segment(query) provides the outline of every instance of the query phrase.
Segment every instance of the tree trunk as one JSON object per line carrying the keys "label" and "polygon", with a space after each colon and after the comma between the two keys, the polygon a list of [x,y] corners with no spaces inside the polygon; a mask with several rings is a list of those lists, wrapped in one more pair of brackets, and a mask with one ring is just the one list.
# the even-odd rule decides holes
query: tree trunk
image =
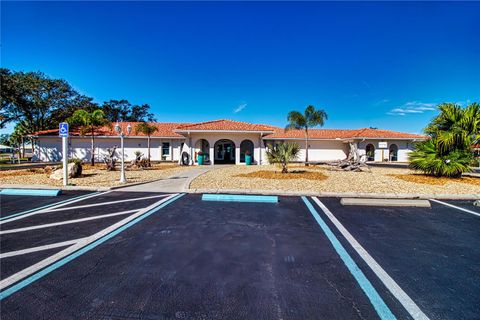
{"label": "tree trunk", "polygon": [[305,131],[305,153],[306,151],[305,160],[305,166],[306,166],[310,165],[308,163],[309,160],[308,159],[308,152],[309,148],[308,143],[309,143],[308,134],[308,128],[306,128]]}
{"label": "tree trunk", "polygon": [[282,163],[282,173],[288,173],[287,163],[286,165],[286,163]]}
{"label": "tree trunk", "polygon": [[147,138],[147,143],[148,154],[147,156],[148,160],[148,164],[149,168],[151,166],[150,157],[150,135],[148,135]]}
{"label": "tree trunk", "polygon": [[24,138],[22,135],[21,139],[22,147],[22,158],[25,158],[25,145]]}
{"label": "tree trunk", "polygon": [[95,157],[94,139],[94,130],[92,130],[91,147],[91,165],[94,166],[95,164],[95,160],[94,155]]}

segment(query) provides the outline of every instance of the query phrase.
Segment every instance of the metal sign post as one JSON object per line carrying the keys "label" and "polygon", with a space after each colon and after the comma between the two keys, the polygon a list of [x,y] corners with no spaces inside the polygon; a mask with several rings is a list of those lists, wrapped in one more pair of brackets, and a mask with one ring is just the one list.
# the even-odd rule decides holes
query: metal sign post
{"label": "metal sign post", "polygon": [[68,185],[68,134],[69,128],[68,123],[59,123],[59,136],[62,137],[62,141],[63,169],[63,185],[66,186]]}

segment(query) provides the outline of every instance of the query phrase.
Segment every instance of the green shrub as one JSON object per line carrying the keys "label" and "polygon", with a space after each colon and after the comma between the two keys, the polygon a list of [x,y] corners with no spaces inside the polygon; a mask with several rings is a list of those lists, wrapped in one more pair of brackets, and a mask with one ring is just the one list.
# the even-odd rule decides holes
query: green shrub
{"label": "green shrub", "polygon": [[410,168],[422,171],[426,174],[439,177],[443,176],[455,178],[461,177],[462,173],[471,171],[470,165],[473,159],[473,156],[471,152],[462,150],[453,150],[445,154],[440,153],[436,139],[430,139],[426,141],[418,143],[414,151],[410,155]]}

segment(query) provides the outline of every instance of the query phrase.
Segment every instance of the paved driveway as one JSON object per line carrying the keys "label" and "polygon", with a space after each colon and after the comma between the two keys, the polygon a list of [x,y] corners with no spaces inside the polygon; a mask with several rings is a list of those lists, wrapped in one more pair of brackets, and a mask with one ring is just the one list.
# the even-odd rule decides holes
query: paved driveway
{"label": "paved driveway", "polygon": [[[468,211],[464,211],[435,202],[431,208],[398,208],[342,207],[337,199],[323,199],[295,197],[280,197],[278,203],[220,202],[202,201],[201,195],[123,192],[87,194],[82,198],[1,220],[1,301],[2,319],[70,318],[101,319],[389,319],[397,318],[470,319],[480,314],[480,272],[478,264],[480,260],[480,218],[471,212],[480,214],[479,210],[468,202],[448,202]],[[2,212],[7,216],[17,202],[30,200],[2,197]]]}

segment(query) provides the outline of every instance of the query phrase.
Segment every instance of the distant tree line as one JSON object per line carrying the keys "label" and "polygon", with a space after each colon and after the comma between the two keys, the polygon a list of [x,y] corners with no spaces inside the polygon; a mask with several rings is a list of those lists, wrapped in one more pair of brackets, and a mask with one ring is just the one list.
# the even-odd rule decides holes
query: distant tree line
{"label": "distant tree line", "polygon": [[[126,121],[135,122],[155,121],[154,116],[150,111],[150,106],[146,104],[136,105],[125,99],[105,101],[101,104],[95,102],[93,98],[80,94],[66,81],[62,79],[53,79],[41,72],[28,72],[14,71],[4,68],[0,68],[0,101],[1,105],[0,114],[0,128],[4,128],[8,123],[16,123],[14,132],[10,137],[11,144],[15,144],[22,137],[43,130],[58,128],[59,123],[73,118],[75,111],[82,110],[91,113],[97,110],[102,110],[106,122]],[[2,137],[3,142],[10,140]]]}
{"label": "distant tree line", "polygon": [[94,162],[94,132],[98,127],[117,121],[140,122],[155,121],[154,116],[150,111],[150,106],[146,104],[136,105],[125,99],[105,101],[101,104],[95,102],[93,98],[80,94],[66,81],[62,79],[53,79],[40,72],[17,72],[4,68],[0,68],[0,128],[4,128],[8,123],[15,123],[14,133],[10,134],[1,134],[1,144],[18,148],[26,143],[25,137],[39,131],[58,128],[60,122],[67,121],[74,127],[78,128],[81,134],[91,133],[92,145],[92,165]]}

